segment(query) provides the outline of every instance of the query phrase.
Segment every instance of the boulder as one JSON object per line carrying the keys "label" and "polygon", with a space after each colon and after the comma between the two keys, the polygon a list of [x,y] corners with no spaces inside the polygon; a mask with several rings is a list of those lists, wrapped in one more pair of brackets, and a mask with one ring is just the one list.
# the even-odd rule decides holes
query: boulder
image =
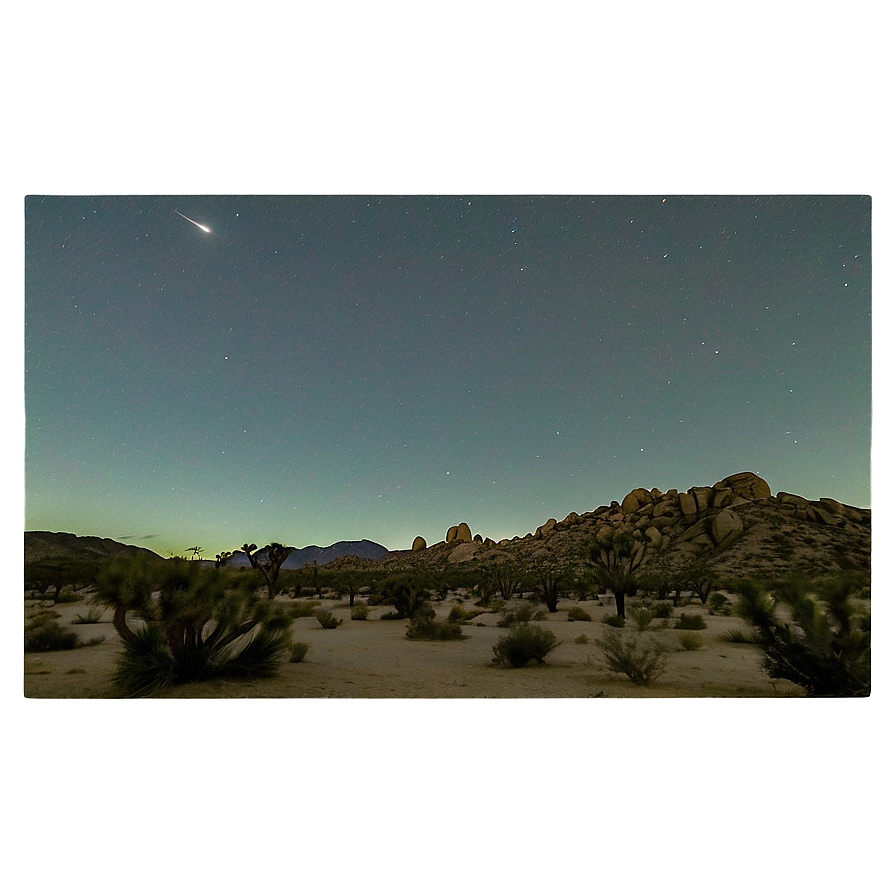
{"label": "boulder", "polygon": [[781,491],[776,496],[778,501],[798,507],[805,508],[809,502],[801,496]]}
{"label": "boulder", "polygon": [[473,539],[471,530],[468,524],[462,521],[457,527],[456,539],[464,543],[472,543]]}
{"label": "boulder", "polygon": [[579,514],[575,512],[570,512],[567,516],[563,521],[567,526],[571,526],[577,524],[581,522],[581,518]]}
{"label": "boulder", "polygon": [[412,546],[412,551],[421,551],[426,549],[427,545],[425,539],[421,536],[417,536],[414,540]]}
{"label": "boulder", "polygon": [[623,499],[621,507],[623,513],[628,514],[635,512],[644,505],[651,503],[652,499],[651,494],[646,488],[637,488],[633,490]]}
{"label": "boulder", "polygon": [[475,543],[482,544],[483,542],[483,538],[481,534],[477,533],[473,538],[473,542]]}
{"label": "boulder", "polygon": [[705,486],[695,487],[688,490],[690,494],[694,497],[697,507],[697,513],[703,513],[710,507],[712,498],[713,488]]}
{"label": "boulder", "polygon": [[691,526],[679,536],[678,540],[684,542],[691,541],[706,534],[706,526],[704,521],[699,521]]}
{"label": "boulder", "polygon": [[845,509],[844,505],[835,499],[823,497],[819,499],[817,503],[821,505],[830,512],[840,515],[844,513]]}
{"label": "boulder", "polygon": [[767,482],[753,472],[742,472],[725,478],[713,487],[718,488],[731,488],[736,494],[749,500],[765,499],[771,497],[771,491]]}
{"label": "boulder", "polygon": [[731,508],[726,508],[713,518],[710,528],[710,532],[713,542],[718,546],[723,542],[732,540],[743,531],[743,524],[739,516]]}
{"label": "boulder", "polygon": [[695,497],[689,493],[679,493],[678,497],[679,501],[679,506],[682,514],[687,517],[694,516],[697,514],[697,505]]}
{"label": "boulder", "polygon": [[727,506],[735,499],[735,492],[730,488],[723,488],[713,489],[712,499],[711,504],[713,508],[722,508]]}
{"label": "boulder", "polygon": [[448,529],[445,540],[448,544],[456,540],[458,535],[458,526],[453,526]]}
{"label": "boulder", "polygon": [[651,526],[645,530],[644,534],[649,540],[652,546],[657,547],[662,541],[662,535],[658,529],[653,526]]}
{"label": "boulder", "polygon": [[467,543],[460,542],[449,555],[449,562],[454,563],[468,561],[479,551],[481,546],[473,543],[471,541]]}

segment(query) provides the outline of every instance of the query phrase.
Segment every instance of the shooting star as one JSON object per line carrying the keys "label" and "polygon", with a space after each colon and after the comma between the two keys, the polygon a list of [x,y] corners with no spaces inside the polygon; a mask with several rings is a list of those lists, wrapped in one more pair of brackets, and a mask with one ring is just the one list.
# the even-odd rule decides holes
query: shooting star
{"label": "shooting star", "polygon": [[207,233],[211,233],[209,228],[191,219],[186,216],[175,210],[175,213],[196,226]]}

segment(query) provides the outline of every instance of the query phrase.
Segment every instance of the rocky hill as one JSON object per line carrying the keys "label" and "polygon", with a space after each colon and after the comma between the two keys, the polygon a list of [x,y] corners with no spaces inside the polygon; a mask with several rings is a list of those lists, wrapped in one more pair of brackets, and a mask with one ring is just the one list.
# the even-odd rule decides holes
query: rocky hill
{"label": "rocky hill", "polygon": [[571,513],[562,520],[550,519],[528,535],[498,542],[473,534],[465,522],[447,529],[446,540],[428,547],[419,536],[408,551],[389,552],[379,562],[397,569],[438,569],[461,565],[472,567],[506,563],[531,571],[551,567],[575,575],[586,570],[590,544],[615,529],[626,529],[643,536],[645,556],[640,571],[645,574],[674,572],[702,562],[711,567],[714,577],[780,576],[798,570],[809,576],[845,571],[870,572],[871,544],[871,512],[826,498],[815,501],[781,491],[774,496],[766,480],[750,472],[731,475],[711,486],[696,486],[685,491],[636,488],[619,501],[583,514]]}
{"label": "rocky hill", "polygon": [[42,531],[24,532],[24,561],[26,565],[53,558],[100,560],[120,556],[143,556],[155,559],[159,559],[155,553],[147,549],[135,546],[122,544],[111,539],[92,536],[79,536],[69,533],[57,533]]}

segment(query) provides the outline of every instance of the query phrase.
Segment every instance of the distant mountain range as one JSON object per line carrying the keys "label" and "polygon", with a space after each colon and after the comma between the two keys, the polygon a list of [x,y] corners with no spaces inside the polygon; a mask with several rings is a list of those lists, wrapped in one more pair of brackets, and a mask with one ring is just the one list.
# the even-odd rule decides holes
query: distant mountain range
{"label": "distant mountain range", "polygon": [[[156,553],[144,548],[123,544],[107,538],[40,531],[24,532],[24,562],[28,564],[51,558],[65,557],[69,558],[100,559],[121,556],[143,556],[151,558],[160,558]],[[389,552],[386,547],[365,539],[360,541],[341,541],[327,547],[311,546],[294,550],[283,564],[282,569],[296,569],[316,560],[320,566],[340,557],[347,556],[377,560]],[[228,566],[249,566],[249,560],[243,552],[236,552],[228,560]]]}
{"label": "distant mountain range", "polygon": [[[296,569],[316,561],[319,565],[323,565],[335,559],[345,556],[351,556],[363,559],[378,560],[389,551],[386,547],[365,539],[358,541],[341,541],[326,547],[320,547],[315,545],[293,550],[281,568],[285,570]],[[228,557],[227,566],[250,566],[248,558],[241,550]]]}

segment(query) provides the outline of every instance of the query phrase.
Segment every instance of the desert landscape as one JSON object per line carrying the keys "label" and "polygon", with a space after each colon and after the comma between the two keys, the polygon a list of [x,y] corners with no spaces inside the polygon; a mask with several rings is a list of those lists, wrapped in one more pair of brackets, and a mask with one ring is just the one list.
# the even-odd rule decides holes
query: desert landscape
{"label": "desert landscape", "polygon": [[[311,645],[303,662],[291,663],[285,655],[275,677],[248,681],[218,680],[180,685],[157,695],[169,698],[309,698],[314,697],[423,698],[740,697],[799,696],[803,690],[787,682],[772,683],[761,667],[761,651],[754,645],[727,642],[723,635],[732,628],[747,629],[734,617],[710,614],[702,606],[684,606],[681,611],[702,616],[708,627],[699,633],[701,646],[687,651],[680,646],[674,617],[661,629],[656,621],[639,637],[654,638],[670,648],[667,671],[651,686],[636,686],[623,675],[606,669],[597,642],[609,628],[598,620],[613,613],[608,601],[560,601],[557,612],[539,623],[555,633],[560,643],[543,664],[531,663],[520,669],[492,666],[493,646],[508,630],[498,626],[500,612],[483,612],[463,628],[464,640],[440,642],[410,641],[406,636],[407,620],[380,620],[376,617],[389,608],[374,607],[366,621],[352,620],[347,602],[331,599],[321,601],[342,623],[334,629],[324,629],[313,616],[294,620],[292,638]],[[87,638],[104,637],[103,643],[71,650],[26,656],[24,696],[40,698],[90,698],[107,697],[120,643],[106,611],[102,622],[73,626],[72,619],[89,611],[86,600],[59,606],[62,623]],[[437,618],[446,618],[451,606],[476,609],[471,599],[453,595],[436,607]],[[574,605],[586,608],[593,621],[567,621],[568,612]],[[529,602],[513,601],[512,609]]]}
{"label": "desert landscape", "polygon": [[[762,579],[768,592],[795,573],[815,579],[851,575],[850,612],[870,621],[870,589],[859,587],[870,567],[870,512],[825,499],[815,503],[784,492],[772,497],[768,484],[754,474],[737,474],[710,486],[664,493],[640,488],[609,506],[546,523],[524,537],[498,542],[472,535],[466,523],[448,528],[445,542],[428,547],[417,538],[410,551],[382,552],[378,559],[344,554],[322,565],[307,563],[278,575],[293,549],[273,545],[220,556],[217,562],[179,560],[185,574],[226,574],[229,587],[244,587],[258,605],[284,620],[268,674],[189,681],[155,690],[151,696],[166,698],[433,698],[784,697],[806,695],[807,689],[791,679],[771,678],[750,624],[739,616],[737,581]],[[119,592],[91,584],[61,593],[51,600],[45,573],[45,594],[25,600],[26,627],[39,618],[77,636],[82,647],[25,654],[24,695],[37,698],[91,698],[116,696],[112,681],[124,646],[112,618]],[[46,533],[26,533],[26,571],[49,568],[59,551],[105,564],[123,557],[145,561],[152,553],[105,540]],[[551,641],[548,649],[519,663],[501,662],[494,648],[520,628]],[[593,546],[628,538],[631,553],[611,566]],[[120,625],[128,638],[146,615],[121,605]],[[613,641],[638,656],[633,668],[612,660]],[[623,616],[614,593],[625,562]],[[643,676],[637,667],[652,656],[656,666]],[[774,610],[786,622],[783,603]]]}

